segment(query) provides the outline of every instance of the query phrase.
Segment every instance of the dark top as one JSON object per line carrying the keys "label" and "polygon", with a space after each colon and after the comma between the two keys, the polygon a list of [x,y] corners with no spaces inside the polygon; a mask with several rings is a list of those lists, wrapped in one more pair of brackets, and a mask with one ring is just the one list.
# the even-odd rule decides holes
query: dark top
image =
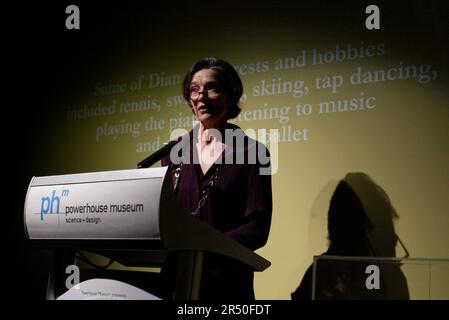
{"label": "dark top", "polygon": [[[172,165],[172,172],[180,166],[180,177],[177,184],[176,193],[178,199],[187,214],[194,212],[198,206],[203,190],[209,187],[209,194],[199,212],[198,218],[206,222],[250,249],[255,250],[265,245],[268,237],[271,221],[272,205],[271,182],[271,175],[260,174],[260,169],[269,167],[269,154],[267,149],[261,144],[245,135],[244,146],[236,146],[236,140],[230,145],[223,135],[223,139],[227,145],[226,149],[204,175],[198,162],[191,161],[198,158],[196,154],[197,130],[189,132],[190,150],[190,161],[183,161],[182,165]],[[209,253],[205,257],[200,298],[215,299],[254,299],[253,282],[253,272],[245,265],[230,258]],[[240,130],[239,133],[243,134],[242,129],[229,123],[225,129]],[[162,165],[169,165],[171,160],[167,157],[162,160]],[[229,164],[231,159],[240,160],[240,164]],[[259,160],[255,152],[263,156]],[[176,179],[173,175],[174,186]],[[209,185],[213,179],[213,186]]]}

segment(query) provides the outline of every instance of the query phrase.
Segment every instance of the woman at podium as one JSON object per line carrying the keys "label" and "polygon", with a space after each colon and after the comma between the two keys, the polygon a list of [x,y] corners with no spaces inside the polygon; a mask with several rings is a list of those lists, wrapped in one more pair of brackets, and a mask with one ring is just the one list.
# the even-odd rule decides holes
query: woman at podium
{"label": "woman at podium", "polygon": [[[242,82],[237,72],[228,62],[214,58],[204,58],[195,63],[185,77],[183,83],[183,95],[199,123],[188,133],[188,155],[183,155],[181,162],[175,161],[168,156],[162,160],[162,165],[171,165],[173,186],[178,200],[185,211],[207,223],[251,250],[255,250],[265,245],[268,238],[271,223],[272,205],[271,177],[269,152],[264,145],[248,137],[242,129],[228,121],[237,117],[240,112],[239,102],[243,92]],[[253,272],[244,264],[230,258],[216,254],[205,253],[199,299],[216,300],[232,299],[243,300],[255,299],[253,284]],[[167,295],[170,297],[176,280],[173,271],[176,266],[177,255],[171,253],[161,273],[170,280]]]}

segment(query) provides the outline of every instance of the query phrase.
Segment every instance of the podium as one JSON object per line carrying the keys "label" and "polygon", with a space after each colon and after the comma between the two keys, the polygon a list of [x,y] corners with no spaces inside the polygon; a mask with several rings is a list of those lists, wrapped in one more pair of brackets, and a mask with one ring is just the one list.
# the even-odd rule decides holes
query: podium
{"label": "podium", "polygon": [[[26,196],[24,210],[24,218],[26,235],[31,245],[56,250],[59,268],[64,268],[70,263],[70,252],[77,250],[91,251],[102,255],[126,266],[153,266],[162,264],[168,252],[175,251],[180,252],[180,258],[174,299],[193,300],[198,299],[202,264],[204,252],[211,252],[227,256],[246,264],[254,271],[262,271],[270,266],[270,262],[207,224],[185,213],[179,204],[174,194],[168,167],[136,169],[37,177],[32,178]],[[63,269],[53,273],[49,287],[61,287]]]}

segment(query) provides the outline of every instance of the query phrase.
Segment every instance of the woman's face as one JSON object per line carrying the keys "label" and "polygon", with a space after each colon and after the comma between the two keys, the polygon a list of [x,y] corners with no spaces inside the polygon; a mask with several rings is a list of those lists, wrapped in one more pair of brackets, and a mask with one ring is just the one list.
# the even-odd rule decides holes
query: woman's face
{"label": "woman's face", "polygon": [[211,69],[202,69],[195,73],[190,84],[190,102],[193,112],[201,123],[209,127],[216,127],[226,122],[227,120],[226,116],[227,112],[227,99],[217,78],[218,75],[216,70]]}

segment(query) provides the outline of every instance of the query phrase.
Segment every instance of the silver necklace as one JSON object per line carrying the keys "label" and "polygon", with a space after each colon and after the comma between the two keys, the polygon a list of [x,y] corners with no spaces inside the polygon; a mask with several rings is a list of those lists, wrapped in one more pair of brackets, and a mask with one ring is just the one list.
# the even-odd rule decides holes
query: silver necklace
{"label": "silver necklace", "polygon": [[[204,205],[210,193],[210,190],[214,185],[217,179],[220,166],[217,165],[214,172],[213,176],[209,181],[208,185],[202,190],[202,195],[195,210],[190,214],[195,217],[199,217],[199,214],[201,209]],[[174,174],[175,178],[174,187],[175,192],[177,188],[179,183],[180,176],[181,170],[183,163],[181,162],[179,166],[175,169]]]}

